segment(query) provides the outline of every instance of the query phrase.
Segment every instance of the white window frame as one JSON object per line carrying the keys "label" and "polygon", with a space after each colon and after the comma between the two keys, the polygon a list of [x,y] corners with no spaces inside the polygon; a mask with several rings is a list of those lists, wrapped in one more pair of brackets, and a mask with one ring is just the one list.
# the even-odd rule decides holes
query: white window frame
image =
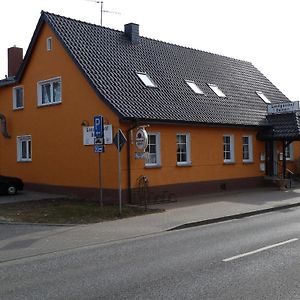
{"label": "white window frame", "polygon": [[[24,86],[15,86],[17,87],[13,87],[13,110],[19,110],[24,108]],[[20,89],[22,90],[22,106],[17,106],[17,90],[21,90]]]}
{"label": "white window frame", "polygon": [[145,86],[150,87],[157,87],[153,80],[150,77],[147,73],[143,72],[136,72],[136,73],[138,77],[143,83]]}
{"label": "white window frame", "polygon": [[150,136],[153,136],[153,134],[156,138],[155,150],[156,156],[156,162],[154,163],[149,162],[149,156],[148,147],[146,148],[145,152],[148,154],[146,159],[145,162],[145,167],[151,168],[152,167],[160,167],[161,165],[161,156],[160,139],[160,133],[158,132],[148,132],[148,144],[149,146],[150,140]]}
{"label": "white window frame", "polygon": [[[230,134],[224,134],[223,137],[223,160],[225,164],[231,164],[235,162],[235,160],[234,155],[235,157],[234,148],[234,135]],[[225,149],[225,143],[224,139],[225,137],[229,137],[230,138],[229,147],[230,158],[225,158],[225,151],[229,152]]]}
{"label": "white window frame", "polygon": [[265,95],[262,91],[256,91],[256,93],[265,103],[270,104],[271,104],[271,102]]}
{"label": "white window frame", "polygon": [[[40,81],[37,84],[37,90],[38,100],[37,102],[38,106],[46,106],[60,104],[62,101],[62,84],[61,77],[57,77],[49,79]],[[47,84],[50,84],[50,101],[48,102],[43,102],[42,95],[42,87]],[[59,82],[60,86],[60,99],[57,101],[52,101],[54,100],[53,95],[54,94],[53,89],[53,84]]]}
{"label": "white window frame", "polygon": [[[32,139],[31,135],[23,135],[21,136],[17,136],[17,162],[31,162],[32,160]],[[23,144],[25,147],[25,156],[23,156]]]}
{"label": "white window frame", "polygon": [[226,96],[220,88],[215,84],[213,84],[207,83],[207,84],[210,88],[216,95],[220,97],[225,98]]}
{"label": "white window frame", "polygon": [[46,40],[46,47],[47,51],[52,51],[53,45],[52,41],[52,37],[48,37]]}
{"label": "white window frame", "polygon": [[190,80],[185,80],[186,84],[191,88],[193,92],[197,94],[201,94],[203,95],[204,93],[194,81]]}
{"label": "white window frame", "polygon": [[[177,166],[190,166],[191,164],[191,147],[190,143],[191,143],[190,133],[184,133],[180,132],[176,134],[176,159]],[[185,145],[186,160],[184,161],[178,161],[178,154],[180,154],[180,150],[178,153],[178,138],[177,138],[180,134],[180,136],[185,136],[186,138],[184,146]],[[182,142],[181,144],[183,144]]]}
{"label": "white window frame", "polygon": [[[286,156],[286,160],[290,161],[294,160],[294,150],[293,143],[290,143],[285,149]],[[289,156],[286,155],[289,154]]]}
{"label": "white window frame", "polygon": [[[250,135],[244,135],[242,138],[242,148],[243,162],[246,163],[252,163],[253,161],[253,137]],[[248,146],[248,150],[249,156],[246,160],[244,157],[244,146]],[[244,144],[244,138],[248,138],[248,144]]]}

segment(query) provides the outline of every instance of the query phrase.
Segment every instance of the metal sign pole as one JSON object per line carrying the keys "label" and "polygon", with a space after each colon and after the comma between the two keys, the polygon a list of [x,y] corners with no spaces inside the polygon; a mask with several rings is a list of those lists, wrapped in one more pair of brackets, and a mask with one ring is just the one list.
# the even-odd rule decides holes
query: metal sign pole
{"label": "metal sign pole", "polygon": [[102,174],[101,170],[102,172],[101,159],[101,153],[98,153],[99,157],[98,155],[99,171],[99,198],[100,206],[103,207],[103,197],[102,180]]}
{"label": "metal sign pole", "polygon": [[118,170],[119,186],[119,213],[121,216],[122,212],[122,201],[121,178],[121,156],[120,137],[120,133],[118,130]]}

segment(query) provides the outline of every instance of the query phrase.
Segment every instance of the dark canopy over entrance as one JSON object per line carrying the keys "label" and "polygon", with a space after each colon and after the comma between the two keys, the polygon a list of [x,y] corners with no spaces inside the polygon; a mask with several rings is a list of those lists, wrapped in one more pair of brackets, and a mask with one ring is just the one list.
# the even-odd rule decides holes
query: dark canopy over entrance
{"label": "dark canopy over entrance", "polygon": [[274,142],[278,142],[282,143],[282,177],[286,178],[287,169],[286,166],[286,148],[294,141],[300,141],[300,111],[294,112],[269,115],[266,117],[267,121],[267,125],[256,135],[258,139],[266,142],[266,174],[269,176],[279,175],[275,173],[277,161],[274,156]]}

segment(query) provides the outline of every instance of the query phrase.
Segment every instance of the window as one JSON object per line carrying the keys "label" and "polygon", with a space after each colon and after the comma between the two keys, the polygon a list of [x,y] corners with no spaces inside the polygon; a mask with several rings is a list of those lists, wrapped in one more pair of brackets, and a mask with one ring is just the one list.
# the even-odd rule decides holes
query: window
{"label": "window", "polygon": [[243,147],[242,145],[243,153],[243,162],[247,163],[248,162],[253,162],[253,151],[252,136],[244,136],[242,137]]}
{"label": "window", "polygon": [[46,45],[47,51],[51,51],[52,49],[52,37],[48,37],[46,40]]}
{"label": "window", "polygon": [[38,82],[38,106],[41,106],[54,104],[61,103],[61,79],[59,78],[56,78],[52,79]]}
{"label": "window", "polygon": [[226,96],[220,89],[217,85],[213,84],[208,84],[208,85],[215,94],[220,97],[226,97]]}
{"label": "window", "polygon": [[23,136],[18,136],[17,139],[17,161],[20,162],[26,162],[31,161],[32,147],[31,137],[30,135],[27,135]]}
{"label": "window", "polygon": [[234,136],[232,135],[224,135],[223,138],[223,153],[224,163],[234,163]]}
{"label": "window", "polygon": [[197,94],[204,94],[202,90],[198,87],[194,81],[189,80],[185,80],[185,81],[192,90]]}
{"label": "window", "polygon": [[190,135],[189,133],[185,133],[185,134],[180,133],[178,134],[177,135],[177,164],[178,166],[189,165],[191,164],[190,145]]}
{"label": "window", "polygon": [[291,143],[287,146],[286,146],[285,150],[286,160],[293,160],[293,144]]}
{"label": "window", "polygon": [[272,102],[260,91],[256,91],[257,95],[266,103],[269,104]]}
{"label": "window", "polygon": [[14,87],[13,90],[13,109],[15,110],[24,108],[24,91],[23,87]]}
{"label": "window", "polygon": [[145,165],[147,167],[153,167],[160,166],[160,134],[158,133],[148,133],[148,145],[145,151],[146,151],[147,155],[148,153]]}
{"label": "window", "polygon": [[148,87],[156,87],[156,86],[152,79],[145,73],[143,73],[137,72],[137,75],[144,84],[145,85]]}

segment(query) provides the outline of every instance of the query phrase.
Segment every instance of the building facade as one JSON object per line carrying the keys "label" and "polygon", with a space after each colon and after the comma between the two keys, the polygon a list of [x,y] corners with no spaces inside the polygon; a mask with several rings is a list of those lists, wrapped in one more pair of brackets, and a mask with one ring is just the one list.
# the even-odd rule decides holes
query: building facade
{"label": "building facade", "polygon": [[[280,176],[283,161],[287,169],[295,170],[299,152],[299,131],[293,123],[282,136],[276,135],[287,123],[282,121],[277,129],[273,126],[278,117],[266,119],[268,103],[291,103],[286,97],[250,63],[230,58],[140,37],[137,24],[127,24],[122,32],[74,20],[49,13],[43,11],[24,59],[19,59],[23,52],[14,47],[9,50],[9,77],[0,81],[0,107],[2,134],[0,138],[0,174],[21,177],[29,188],[93,198],[97,197],[99,185],[99,154],[95,153],[91,141],[94,115],[102,115],[107,129],[105,151],[101,155],[101,183],[105,202],[114,202],[117,196],[118,184],[118,152],[112,139],[120,128],[128,139],[121,152],[122,191],[128,202],[137,201],[141,180],[146,178],[150,191],[150,198],[157,199],[166,197],[262,185],[266,174]],[[136,130],[145,127],[148,134],[148,145],[144,155],[136,148],[135,141]],[[291,119],[290,114],[284,114],[287,119]],[[292,114],[298,121],[297,112]],[[294,135],[289,134],[295,129]]]}

